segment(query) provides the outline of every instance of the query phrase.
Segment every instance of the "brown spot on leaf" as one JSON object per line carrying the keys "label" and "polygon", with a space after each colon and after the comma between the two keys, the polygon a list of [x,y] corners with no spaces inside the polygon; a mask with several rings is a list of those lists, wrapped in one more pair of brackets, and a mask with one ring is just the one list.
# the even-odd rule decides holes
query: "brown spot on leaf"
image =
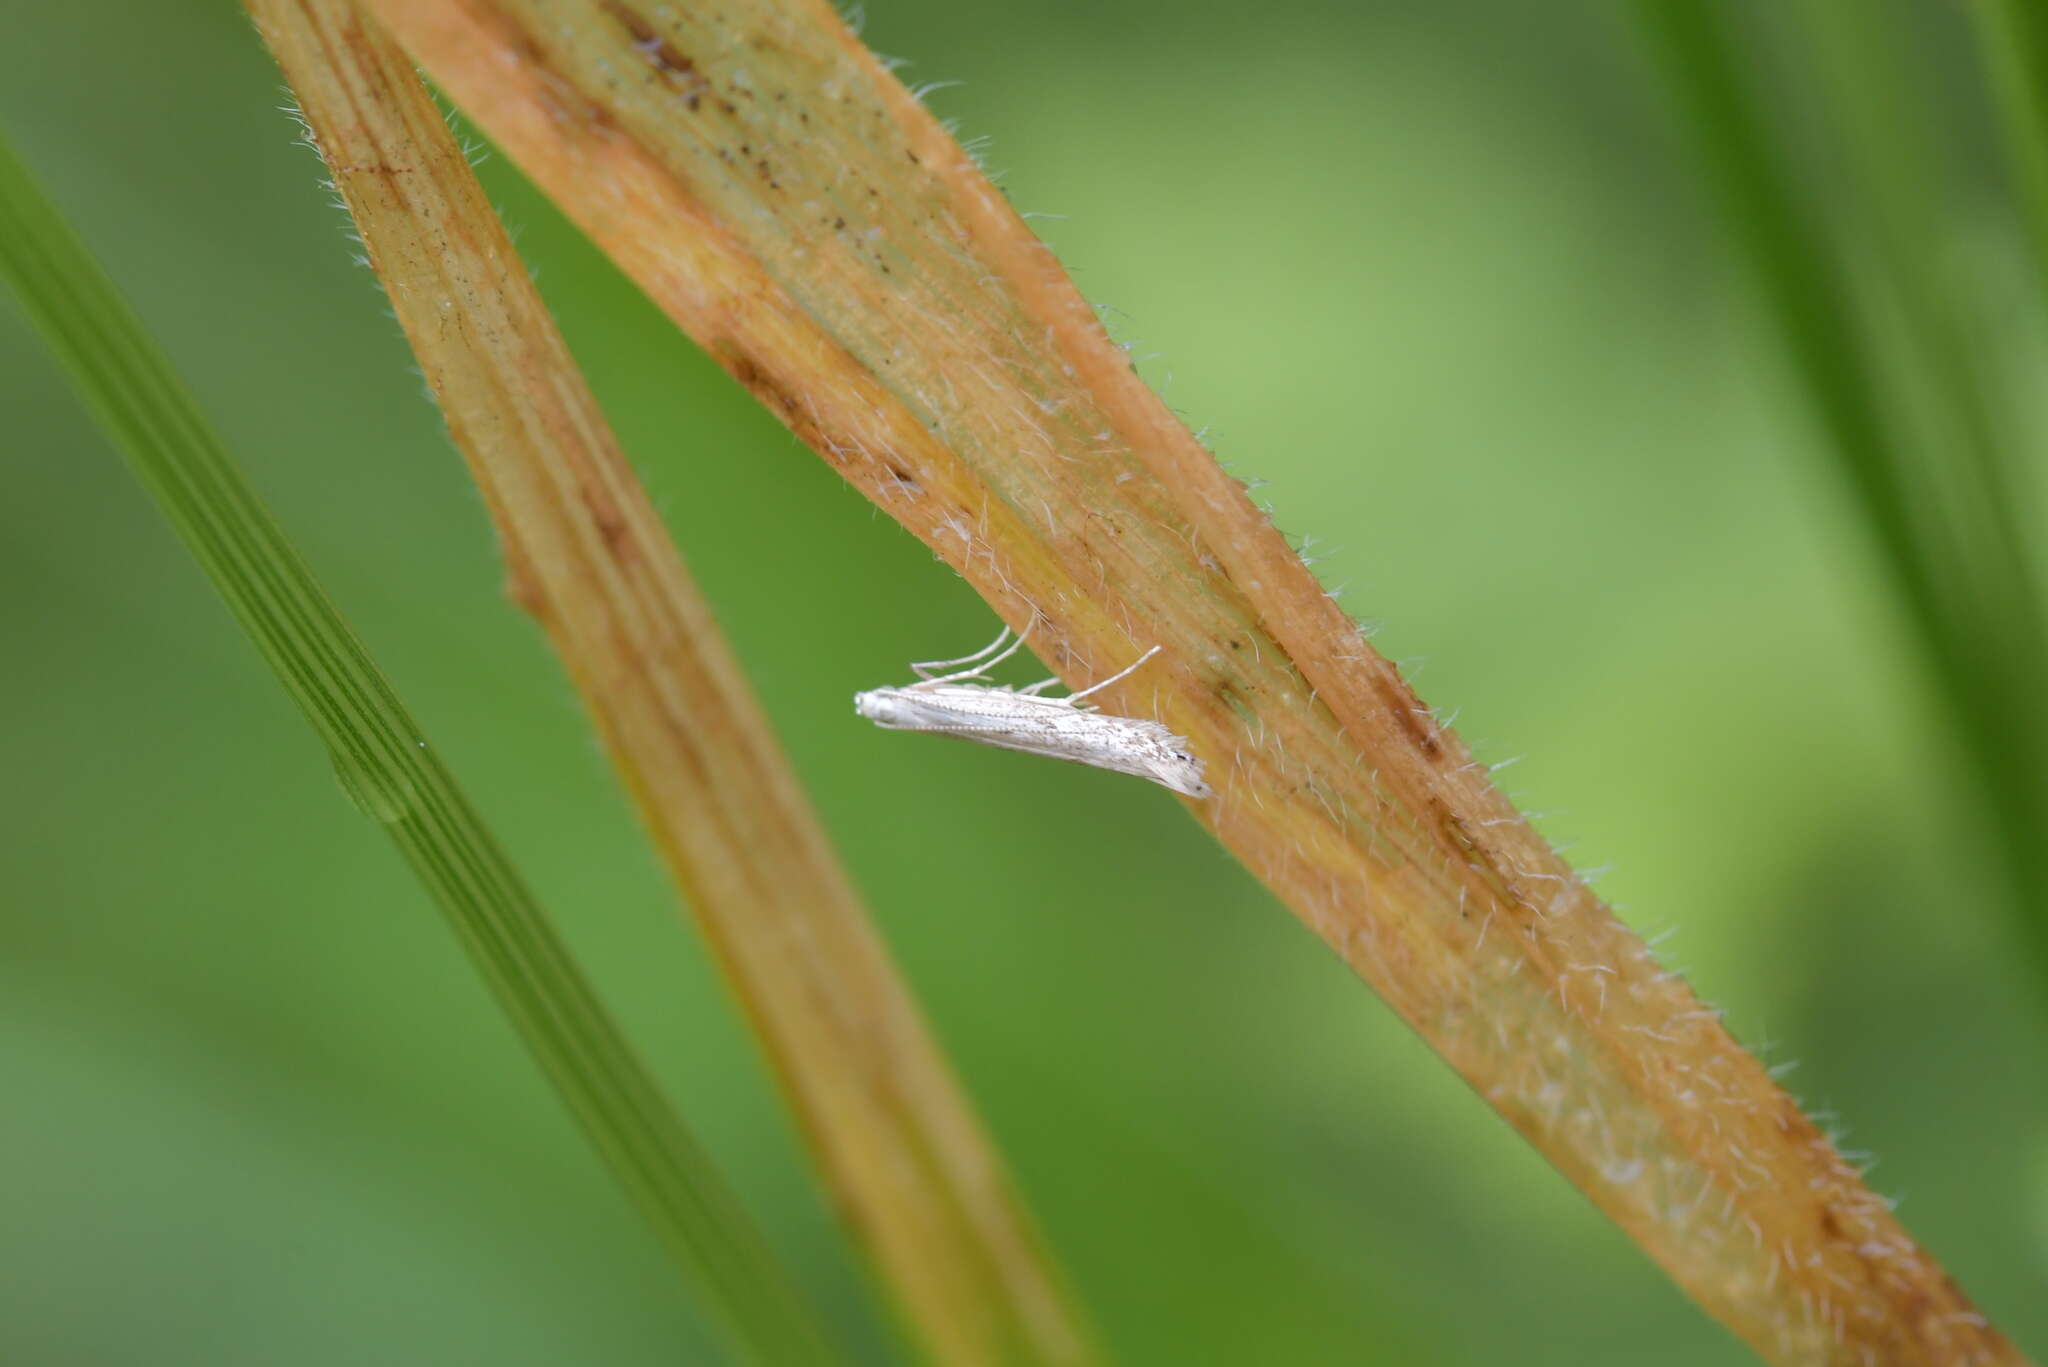
{"label": "brown spot on leaf", "polygon": [[830,450],[817,423],[795,394],[756,360],[727,338],[713,345],[714,354],[730,373],[806,444],[822,452]]}
{"label": "brown spot on leaf", "polygon": [[535,78],[535,97],[546,109],[551,119],[560,126],[573,129],[608,130],[617,128],[609,110],[584,92],[573,79],[554,67],[537,39],[525,32],[507,30],[505,40],[517,55],[517,65],[531,71]]}
{"label": "brown spot on leaf", "polygon": [[503,589],[507,598],[518,608],[538,621],[546,621],[548,616],[548,599],[534,570],[524,554],[511,544],[506,544]]}
{"label": "brown spot on leaf", "polygon": [[798,410],[797,399],[750,356],[743,353],[728,352],[725,358],[730,372],[741,383],[772,409],[781,412],[786,418],[793,418]]}
{"label": "brown spot on leaf", "polygon": [[603,10],[625,28],[635,47],[670,86],[684,94],[687,107],[694,111],[699,107],[702,92],[709,87],[709,82],[691,59],[657,31],[649,21],[620,0],[603,0]]}
{"label": "brown spot on leaf", "polygon": [[630,526],[615,505],[602,493],[586,494],[586,502],[592,521],[614,562],[624,562],[632,558],[635,552],[635,543]]}
{"label": "brown spot on leaf", "polygon": [[1433,723],[1426,718],[1417,695],[1399,677],[1376,671],[1372,678],[1372,684],[1396,725],[1420,753],[1432,760],[1440,759],[1443,749]]}

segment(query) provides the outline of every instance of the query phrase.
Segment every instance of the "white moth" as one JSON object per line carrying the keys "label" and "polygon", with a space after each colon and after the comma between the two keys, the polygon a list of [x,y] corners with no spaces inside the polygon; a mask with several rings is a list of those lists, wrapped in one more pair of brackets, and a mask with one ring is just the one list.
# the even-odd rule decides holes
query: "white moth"
{"label": "white moth", "polygon": [[[1048,679],[1020,690],[973,682],[1021,648],[1022,635],[1003,648],[1008,628],[987,647],[961,659],[911,664],[919,682],[856,693],[856,713],[886,729],[926,732],[1078,763],[1144,778],[1194,798],[1211,796],[1201,761],[1190,754],[1186,742],[1158,722],[1110,715],[1081,706],[1084,698],[1125,678],[1160,651],[1157,645],[1122,671],[1079,692],[1060,697],[1042,697],[1040,691],[1056,681]],[[931,671],[962,665],[968,668],[936,676]]]}

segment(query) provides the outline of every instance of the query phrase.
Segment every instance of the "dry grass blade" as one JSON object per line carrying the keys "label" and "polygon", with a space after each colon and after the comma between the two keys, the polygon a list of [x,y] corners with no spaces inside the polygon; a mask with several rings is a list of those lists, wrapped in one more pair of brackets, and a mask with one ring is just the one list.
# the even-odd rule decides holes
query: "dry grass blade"
{"label": "dry grass blade", "polygon": [[1776,1363],[1987,1363],[2019,1360],[1764,1070],[1535,835],[1464,749],[1342,615],[1275,530],[1142,382],[1054,261],[951,137],[817,0],[734,0],[706,7],[604,1],[372,0],[415,58],[667,311],[850,481],[951,563],[1016,627],[1036,617],[1035,646],[1073,683],[1101,678],[1155,643],[1166,655],[1102,699],[1109,710],[1161,719],[1206,757],[1218,795],[1189,809],[1709,1311]]}
{"label": "dry grass blade", "polygon": [[347,0],[252,0],[251,7],[300,100],[302,110],[501,533],[515,597],[542,622],[602,729],[609,749],[775,1062],[834,1188],[917,1332],[940,1359],[957,1364],[1082,1363],[1095,1357],[1087,1335],[986,1139],[839,867],[728,648],[631,470],[448,128],[402,52]]}

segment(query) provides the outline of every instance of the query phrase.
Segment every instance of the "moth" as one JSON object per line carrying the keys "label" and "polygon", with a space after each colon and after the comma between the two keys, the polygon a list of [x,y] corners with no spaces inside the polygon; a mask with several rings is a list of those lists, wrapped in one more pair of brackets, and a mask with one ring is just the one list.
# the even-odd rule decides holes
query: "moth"
{"label": "moth", "polygon": [[[1191,755],[1186,741],[1158,722],[1106,714],[1083,705],[1083,699],[1127,677],[1161,650],[1157,645],[1120,672],[1081,691],[1058,697],[1044,697],[1040,691],[1057,681],[1051,678],[1018,690],[976,682],[1018,650],[1025,640],[1006,629],[988,647],[959,659],[911,664],[918,681],[902,687],[884,687],[855,693],[855,712],[885,729],[926,732],[1082,764],[1143,778],[1190,797],[1205,798],[1213,792],[1203,779],[1203,762]],[[933,673],[965,665],[951,673]]]}

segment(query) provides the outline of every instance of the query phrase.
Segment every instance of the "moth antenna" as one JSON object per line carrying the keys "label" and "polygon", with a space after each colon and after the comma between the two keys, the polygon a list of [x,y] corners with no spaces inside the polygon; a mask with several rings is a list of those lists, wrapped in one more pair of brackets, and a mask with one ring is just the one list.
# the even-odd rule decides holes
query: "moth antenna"
{"label": "moth antenna", "polygon": [[1162,646],[1156,645],[1123,670],[1083,690],[1067,695],[1066,701],[1076,702],[1119,681],[1128,676],[1161,651]]}
{"label": "moth antenna", "polygon": [[[1026,637],[1020,633],[1008,646],[992,657],[961,671],[937,677],[925,675],[921,669],[917,671],[922,677],[922,683],[912,687],[941,684],[985,676],[985,671],[1000,665],[1021,649]],[[960,661],[940,663],[965,663],[985,655],[1002,643],[1003,639],[1011,634],[1006,626],[1004,631],[990,647]],[[941,667],[937,663],[931,667]]]}
{"label": "moth antenna", "polygon": [[931,680],[933,671],[972,663],[983,660],[993,652],[1001,648],[1011,633],[1006,625],[994,640],[987,646],[969,655],[954,659],[911,663],[909,668],[922,679]]}

